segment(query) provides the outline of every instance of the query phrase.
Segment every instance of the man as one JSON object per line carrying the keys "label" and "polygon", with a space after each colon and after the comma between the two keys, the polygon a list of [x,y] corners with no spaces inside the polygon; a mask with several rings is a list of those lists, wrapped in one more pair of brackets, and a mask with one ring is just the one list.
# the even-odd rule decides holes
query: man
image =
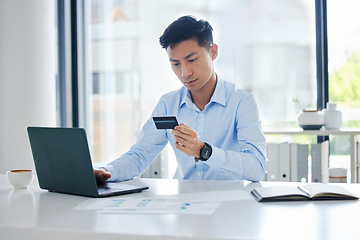
{"label": "man", "polygon": [[[208,22],[203,20],[197,20],[191,16],[184,16],[170,24],[160,38],[160,44],[167,52],[172,69],[184,86],[180,89],[166,94],[161,97],[150,118],[145,124],[137,141],[129,151],[116,160],[102,168],[95,170],[95,175],[98,182],[127,180],[142,174],[166,145],[170,141],[177,159],[178,165],[174,178],[191,179],[247,180],[260,181],[266,172],[265,139],[261,129],[257,106],[253,98],[249,93],[235,88],[234,84],[221,80],[214,71],[214,61],[218,55],[218,46],[213,43],[212,28]],[[153,116],[176,116],[180,124],[172,130],[157,130],[152,119]]]}

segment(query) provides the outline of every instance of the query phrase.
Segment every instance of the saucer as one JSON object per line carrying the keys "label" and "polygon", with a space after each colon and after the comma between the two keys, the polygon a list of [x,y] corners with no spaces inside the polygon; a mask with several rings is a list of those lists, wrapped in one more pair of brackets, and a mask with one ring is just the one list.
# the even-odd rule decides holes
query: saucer
{"label": "saucer", "polygon": [[319,130],[325,125],[323,124],[319,125],[300,125],[300,127],[304,130]]}

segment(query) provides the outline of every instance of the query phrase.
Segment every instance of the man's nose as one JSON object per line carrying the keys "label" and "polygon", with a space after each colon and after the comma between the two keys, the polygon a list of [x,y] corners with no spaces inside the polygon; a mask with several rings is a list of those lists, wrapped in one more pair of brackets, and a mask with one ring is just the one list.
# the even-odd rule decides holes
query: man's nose
{"label": "man's nose", "polygon": [[186,78],[192,75],[192,71],[189,67],[185,66],[182,66],[182,70],[181,75],[182,77]]}

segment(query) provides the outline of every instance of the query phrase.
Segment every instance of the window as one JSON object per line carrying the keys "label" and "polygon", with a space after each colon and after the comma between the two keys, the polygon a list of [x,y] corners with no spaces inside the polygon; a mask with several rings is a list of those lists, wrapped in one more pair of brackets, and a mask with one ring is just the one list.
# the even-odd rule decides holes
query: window
{"label": "window", "polygon": [[314,2],[306,0],[261,0],[257,1],[239,0],[178,1],[174,0],[153,0],[149,1],[135,0],[130,1],[122,0],[92,0],[83,2],[84,16],[85,76],[84,80],[85,106],[79,106],[86,109],[84,116],[94,162],[110,162],[127,151],[134,142],[143,124],[149,117],[153,108],[162,94],[181,87],[180,82],[172,72],[165,51],[160,47],[158,39],[168,25],[182,15],[191,15],[208,20],[214,28],[214,40],[219,46],[219,56],[215,63],[215,69],[219,76],[225,80],[235,82],[238,86],[251,92],[258,102],[263,126],[268,127],[289,125],[293,126],[297,124],[296,106],[292,100],[297,99],[305,105],[316,106],[315,31],[315,17]]}
{"label": "window", "polygon": [[[355,0],[346,0],[341,2],[334,0],[327,0],[327,6],[328,28],[328,44],[329,60],[328,64],[329,70],[329,102],[337,103],[337,108],[341,110],[343,120],[342,127],[355,128],[360,126],[360,17],[357,11],[360,7],[360,2]],[[349,141],[347,136],[337,136],[330,139],[331,163],[333,162],[333,166],[350,168],[345,160],[349,155],[350,149]]]}
{"label": "window", "polygon": [[329,56],[329,98],[330,102],[335,102],[343,114],[343,126],[348,127],[360,127],[360,17],[356,10],[360,8],[360,2],[355,0],[346,0],[341,2],[341,3],[335,0],[328,0],[328,34]]}

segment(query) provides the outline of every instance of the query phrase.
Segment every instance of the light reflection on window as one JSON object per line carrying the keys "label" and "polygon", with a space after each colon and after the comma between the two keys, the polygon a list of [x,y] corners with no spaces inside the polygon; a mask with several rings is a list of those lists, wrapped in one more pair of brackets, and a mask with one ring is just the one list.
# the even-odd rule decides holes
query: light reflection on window
{"label": "light reflection on window", "polygon": [[86,110],[87,128],[94,162],[110,162],[127,151],[134,142],[143,124],[149,117],[153,108],[161,95],[181,87],[180,82],[172,72],[165,52],[158,43],[158,38],[172,21],[183,15],[192,15],[209,20],[214,29],[214,40],[219,46],[219,56],[215,63],[216,73],[225,80],[235,82],[238,86],[251,92],[255,97],[259,106],[263,126],[273,126],[296,125],[296,109],[293,102],[294,97],[306,104],[316,104],[315,41],[314,1],[300,0],[290,1],[286,0],[268,1],[227,0],[223,1],[213,0],[202,1],[152,0],[147,1],[135,0],[115,0],[111,1],[101,0],[84,1],[87,10],[85,28],[86,44],[86,69],[87,75]]}

